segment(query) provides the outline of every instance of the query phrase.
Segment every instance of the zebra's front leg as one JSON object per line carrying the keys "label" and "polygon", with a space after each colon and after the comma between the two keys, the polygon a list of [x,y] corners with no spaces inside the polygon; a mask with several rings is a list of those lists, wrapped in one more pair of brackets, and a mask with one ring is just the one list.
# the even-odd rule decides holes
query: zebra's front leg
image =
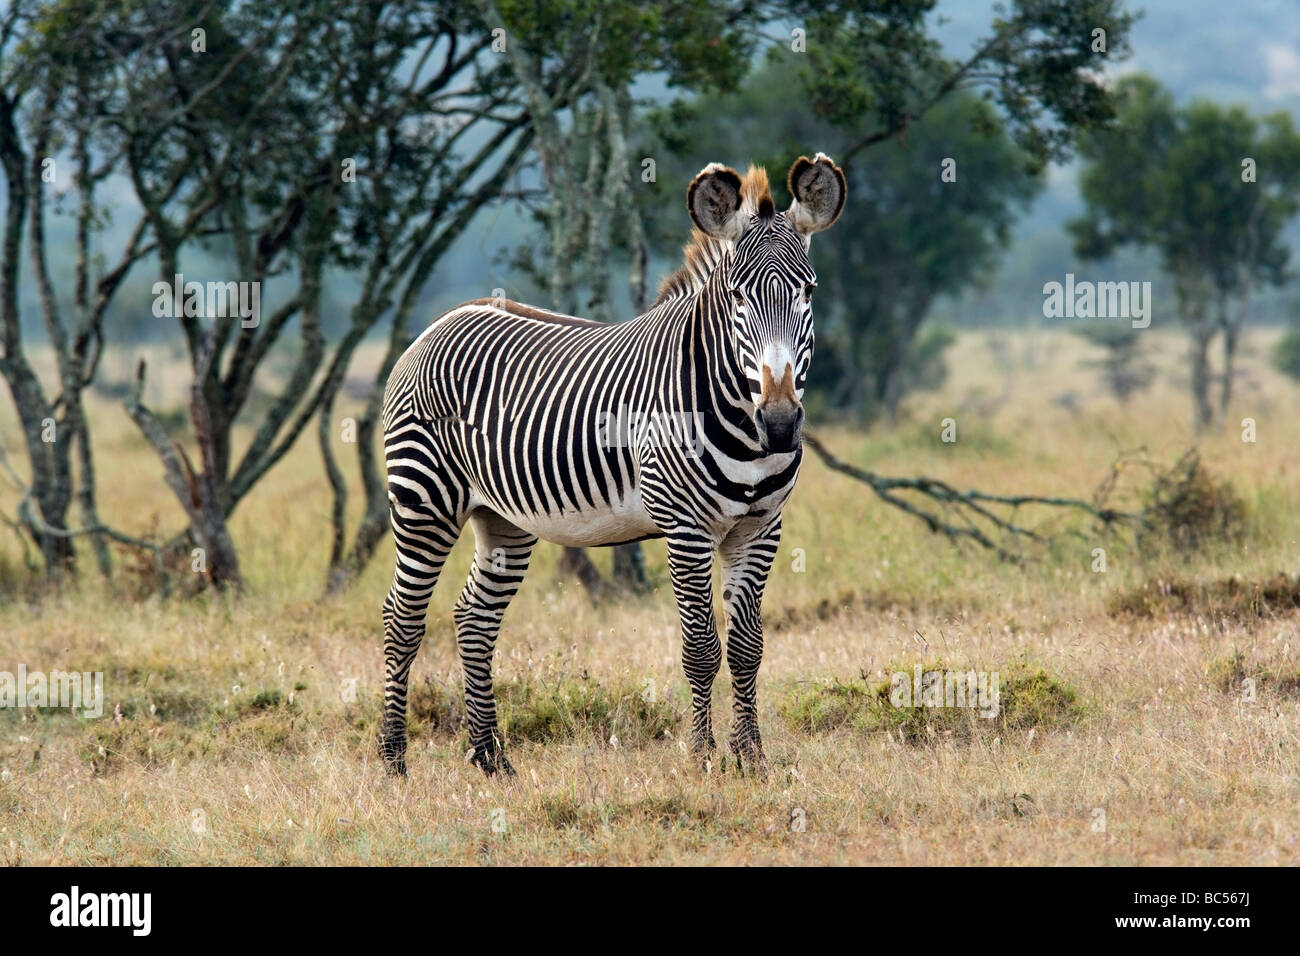
{"label": "zebra's front leg", "polygon": [[779,517],[757,533],[737,531],[723,542],[720,550],[723,563],[723,595],[727,629],[727,660],[733,687],[733,723],[728,748],[740,759],[761,766],[765,761],[757,719],[756,683],[763,650],[763,632],[761,618],[761,603],[766,582],[779,545],[781,525]]}
{"label": "zebra's front leg", "polygon": [[473,753],[472,762],[490,776],[499,770],[513,776],[515,771],[506,757],[498,724],[492,677],[492,660],[503,614],[523,580],[537,538],[494,514],[482,513],[469,519],[476,536],[475,560],[454,612],[458,647],[464,673],[466,707]]}
{"label": "zebra's front leg", "polygon": [[683,642],[683,665],[691,689],[692,701],[691,743],[694,753],[703,754],[715,748],[711,722],[711,692],[721,661],[721,647],[717,630],[712,597],[713,543],[704,534],[676,533],[668,539],[668,556],[670,576],[681,622]]}

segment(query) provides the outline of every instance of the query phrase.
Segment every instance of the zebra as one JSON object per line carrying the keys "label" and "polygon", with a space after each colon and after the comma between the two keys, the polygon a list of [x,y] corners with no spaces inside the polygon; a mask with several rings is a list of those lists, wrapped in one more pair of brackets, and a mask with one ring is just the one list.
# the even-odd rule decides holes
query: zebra
{"label": "zebra", "polygon": [[782,509],[794,487],[802,455],[803,394],[814,343],[811,301],[817,278],[808,256],[811,235],[833,225],[844,207],[845,175],[826,154],[796,159],[788,173],[790,208],[777,214],[765,170],[751,166],[743,178],[732,168],[711,162],[688,184],[687,208],[694,227],[681,267],[665,279],[650,310],[623,324],[600,323],[499,298],[468,301],[438,316],[395,363],[384,393],[383,434],[396,567],[383,608],[385,679],[380,751],[388,773],[405,775],[407,679],[424,635],[428,603],[445,561],[466,523],[475,534],[474,562],[453,613],[473,763],[487,774],[514,774],[499,733],[492,681],[492,659],[502,616],[521,583],[538,539],[581,548],[666,538],[670,580],[681,622],[683,667],[691,690],[691,749],[704,757],[715,748],[709,697],[723,655],[713,605],[712,572],[715,551],[722,561],[727,657],[734,697],[730,748],[738,760],[765,763],[757,718],[756,681],[764,644],[759,605],[780,541]]}

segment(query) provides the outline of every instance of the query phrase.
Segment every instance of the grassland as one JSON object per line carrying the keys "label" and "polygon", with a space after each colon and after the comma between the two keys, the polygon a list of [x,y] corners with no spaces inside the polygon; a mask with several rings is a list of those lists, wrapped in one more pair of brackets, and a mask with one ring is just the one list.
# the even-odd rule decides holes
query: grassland
{"label": "grassland", "polygon": [[[296,863],[1285,864],[1300,854],[1300,637],[1292,583],[1300,570],[1300,390],[1267,369],[1268,332],[1249,335],[1230,423],[1198,442],[1203,462],[1244,501],[1243,534],[1185,549],[1134,546],[1076,519],[1026,510],[1019,518],[1060,534],[1019,566],[938,536],[810,457],[790,508],[765,607],[769,624],[759,697],[770,771],[755,778],[720,760],[703,769],[681,747],[687,696],[661,543],[646,546],[655,594],[601,607],[555,574],[555,549],[543,545],[506,622],[497,657],[498,688],[518,778],[488,780],[466,763],[450,608],[467,568],[471,541],[458,545],[437,593],[416,682],[409,779],[386,779],[374,749],[381,680],[379,607],[391,573],[389,545],[345,598],[321,601],[330,500],[309,435],[236,513],[233,528],[250,588],[242,599],[143,600],[127,554],[111,583],[89,573],[57,595],[28,582],[17,536],[0,527],[0,669],[104,671],[108,710],[98,721],[54,711],[0,710],[0,863],[277,864]],[[1063,333],[991,336],[961,335],[944,390],[915,397],[903,422],[862,433],[827,425],[819,435],[840,457],[887,474],[932,474],[963,488],[1089,496],[1125,451],[1168,466],[1193,442],[1179,336],[1151,332],[1148,346],[1160,369],[1155,387],[1124,405],[1105,395],[1079,341]],[[157,464],[118,406],[104,397],[93,406],[102,513],[127,532],[178,528],[178,514]],[[890,715],[877,694],[892,672],[933,662],[1020,677],[1018,719],[990,722],[942,712]],[[1152,472],[1135,463],[1120,471],[1115,501],[1139,505]],[[17,436],[7,399],[0,402],[0,441],[16,458]],[[181,402],[180,382],[159,378],[152,401],[161,409]],[[730,710],[725,666],[715,690],[715,716],[725,734]],[[958,442],[939,442],[942,418],[957,419]],[[0,483],[0,509],[12,515],[18,493]],[[1238,422],[1253,417],[1259,439],[1243,443]],[[1105,573],[1093,572],[1095,547],[1107,549]]]}

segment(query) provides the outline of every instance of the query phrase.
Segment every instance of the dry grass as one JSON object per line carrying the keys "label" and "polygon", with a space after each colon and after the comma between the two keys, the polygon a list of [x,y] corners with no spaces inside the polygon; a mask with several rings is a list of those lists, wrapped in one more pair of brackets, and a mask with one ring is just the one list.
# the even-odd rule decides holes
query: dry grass
{"label": "dry grass", "polygon": [[[687,697],[661,544],[647,546],[658,593],[616,608],[597,608],[554,576],[554,549],[543,547],[508,619],[498,653],[499,695],[518,779],[488,781],[466,763],[450,608],[467,567],[470,542],[458,545],[436,596],[429,634],[417,667],[409,779],[385,779],[374,746],[381,680],[379,608],[390,575],[388,546],[346,600],[320,602],[329,501],[312,435],[302,442],[236,515],[234,526],[251,592],[238,604],[205,595],[191,601],[137,601],[130,577],[106,585],[90,575],[63,596],[37,595],[25,584],[17,538],[0,538],[0,668],[103,670],[109,705],[104,719],[82,720],[61,712],[0,710],[0,863],[511,863],[1256,864],[1294,861],[1300,830],[1296,607],[1269,589],[1300,574],[1297,389],[1266,369],[1267,333],[1245,342],[1246,379],[1230,419],[1255,418],[1260,440],[1246,445],[1232,426],[1200,442],[1201,461],[1244,500],[1244,534],[1180,549],[1134,548],[1083,531],[1021,568],[951,545],[810,459],[791,507],[766,606],[770,624],[759,692],[770,770],[764,778],[738,773],[730,762],[700,768],[680,747]],[[1145,445],[1149,459],[1170,466],[1192,441],[1176,336],[1150,335],[1162,365],[1157,387],[1125,407],[1102,395],[1070,335],[1007,336],[1000,366],[982,333],[959,338],[948,388],[914,400],[910,421],[867,434],[825,428],[822,438],[842,457],[890,474],[933,473],[960,487],[1088,495],[1120,451]],[[1047,702],[1075,696],[1006,727],[926,734],[920,713],[923,747],[896,726],[849,720],[831,728],[802,725],[792,704],[849,686],[876,690],[895,669],[935,661],[1035,679]],[[156,465],[117,406],[95,403],[102,512],[135,533],[179,520]],[[0,440],[14,455],[19,445],[7,402],[0,402]],[[725,667],[714,698],[721,739],[730,713]],[[1151,476],[1140,469],[1121,475],[1121,494],[1139,495]],[[938,442],[940,418],[958,419],[957,445]],[[179,381],[153,396],[160,408],[182,401]],[[1187,599],[1162,600],[1158,582],[1179,582]],[[1093,547],[1107,548],[1107,573],[1092,573]],[[17,496],[0,486],[0,509],[12,514]],[[1048,400],[1072,391],[1078,412]],[[1125,610],[1125,595],[1158,595]],[[1239,688],[1255,675],[1253,701]]]}

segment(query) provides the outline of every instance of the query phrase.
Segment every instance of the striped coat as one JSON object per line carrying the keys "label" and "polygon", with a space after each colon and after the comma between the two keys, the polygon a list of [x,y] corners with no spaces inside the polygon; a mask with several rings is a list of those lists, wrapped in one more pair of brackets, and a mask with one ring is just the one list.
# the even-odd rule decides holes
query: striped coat
{"label": "striped coat", "polygon": [[682,622],[684,667],[692,690],[692,743],[699,752],[714,747],[708,697],[723,654],[713,611],[711,575],[715,552],[723,560],[728,660],[735,702],[730,746],[742,758],[762,760],[754,691],[763,638],[758,608],[780,535],[780,514],[799,473],[803,386],[812,354],[810,235],[835,221],[845,201],[844,176],[827,157],[798,160],[790,171],[791,208],[777,214],[761,169],[742,177],[717,163],[705,168],[688,189],[688,206],[696,231],[682,268],[666,280],[651,310],[617,326],[597,323],[501,299],[468,301],[438,317],[397,362],[386,389],[383,416],[390,505],[397,552],[395,576],[384,605],[386,685],[381,750],[390,772],[405,772],[405,712],[409,670],[423,636],[428,601],[447,555],[467,523],[477,538],[474,564],[454,612],[474,761],[488,773],[511,768],[503,753],[492,690],[491,662],[502,615],[519,586],[538,538],[571,546],[599,546],[663,536],[667,541],[670,575]]}

